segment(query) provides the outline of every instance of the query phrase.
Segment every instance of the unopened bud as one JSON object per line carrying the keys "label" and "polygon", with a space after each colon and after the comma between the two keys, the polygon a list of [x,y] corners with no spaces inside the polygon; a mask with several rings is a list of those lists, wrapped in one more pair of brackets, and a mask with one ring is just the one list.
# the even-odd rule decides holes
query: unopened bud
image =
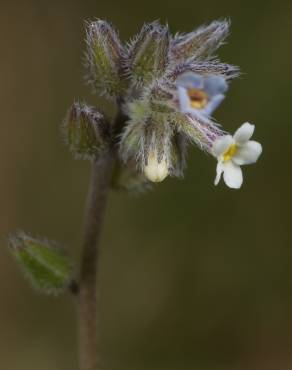
{"label": "unopened bud", "polygon": [[168,169],[168,165],[165,158],[163,157],[159,162],[158,157],[156,152],[150,152],[147,161],[147,163],[144,169],[145,176],[151,181],[154,182],[160,182],[164,180],[168,175],[169,173]]}
{"label": "unopened bud", "polygon": [[98,94],[113,98],[121,94],[125,86],[125,82],[122,78],[122,61],[124,52],[123,47],[116,32],[110,24],[105,21],[99,20],[98,21],[87,24],[87,38],[86,36],[87,48],[86,57],[88,72],[88,81],[93,88]]}
{"label": "unopened bud", "polygon": [[195,31],[184,35],[179,35],[173,40],[170,51],[172,61],[177,63],[178,62],[186,61],[187,59],[192,58],[200,59],[209,57],[221,46],[228,34],[229,26],[229,22],[226,20],[222,21],[215,21],[210,24],[206,26],[201,27]]}
{"label": "unopened bud", "polygon": [[160,78],[165,71],[168,59],[168,52],[170,39],[168,27],[160,25],[157,21],[149,24],[144,25],[140,33],[129,48],[128,55],[126,59],[126,65],[129,75],[132,79],[133,86],[140,87],[151,83],[156,78]]}
{"label": "unopened bud", "polygon": [[190,73],[198,74],[203,76],[212,75],[217,75],[222,76],[226,81],[231,80],[238,77],[240,74],[239,67],[225,63],[221,63],[216,60],[211,60],[204,62],[195,62],[183,63],[178,65],[169,72],[166,77],[170,83],[175,83],[179,78],[185,74]]}
{"label": "unopened bud", "polygon": [[79,103],[74,103],[69,110],[63,126],[64,136],[70,150],[77,158],[86,159],[91,159],[95,158],[103,152],[108,146],[110,139],[110,134],[108,125],[103,115],[87,105]]}

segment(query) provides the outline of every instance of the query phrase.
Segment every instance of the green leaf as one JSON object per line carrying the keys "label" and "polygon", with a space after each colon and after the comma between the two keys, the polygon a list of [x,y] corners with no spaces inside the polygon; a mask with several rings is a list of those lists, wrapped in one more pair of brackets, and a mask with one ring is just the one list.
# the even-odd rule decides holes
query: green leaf
{"label": "green leaf", "polygon": [[29,280],[34,288],[42,292],[49,294],[57,294],[67,289],[72,281],[72,264],[70,259],[61,248],[57,247],[55,243],[44,240],[34,239],[23,232],[19,232],[9,237],[9,243],[11,252],[21,268],[24,274]]}

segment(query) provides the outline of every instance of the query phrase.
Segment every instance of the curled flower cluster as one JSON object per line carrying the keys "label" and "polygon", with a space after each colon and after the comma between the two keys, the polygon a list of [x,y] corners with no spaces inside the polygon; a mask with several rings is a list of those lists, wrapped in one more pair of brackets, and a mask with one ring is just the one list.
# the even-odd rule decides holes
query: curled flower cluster
{"label": "curled flower cluster", "polygon": [[254,126],[246,123],[239,128],[233,137],[224,131],[212,116],[224,99],[229,87],[230,81],[240,75],[237,67],[221,62],[214,58],[214,53],[224,43],[229,31],[229,22],[224,20],[213,22],[190,33],[171,35],[168,27],[156,21],[143,26],[141,31],[128,45],[123,45],[114,29],[107,22],[99,21],[88,24],[87,37],[87,53],[88,81],[96,92],[119,102],[119,109],[126,118],[120,128],[111,130],[116,136],[111,140],[116,143],[118,136],[120,165],[115,179],[122,178],[121,172],[130,170],[131,176],[126,175],[129,182],[132,178],[134,185],[150,182],[160,182],[168,176],[182,176],[186,165],[186,157],[189,143],[194,143],[202,150],[216,158],[218,162],[215,184],[217,185],[222,174],[226,185],[232,188],[239,188],[242,183],[242,174],[240,166],[256,162],[262,151],[261,145],[254,141],[249,140],[254,130]]}
{"label": "curled flower cluster", "polygon": [[[229,187],[236,188],[240,187],[242,182],[240,178],[241,169],[233,163],[244,152],[247,157],[248,150],[253,150],[252,161],[243,161],[239,164],[248,164],[256,161],[261,152],[261,147],[258,143],[251,145],[247,143],[244,148],[230,141],[231,136],[225,133],[212,118],[212,114],[222,102],[228,89],[229,81],[238,76],[238,68],[212,59],[213,54],[222,43],[228,34],[229,23],[225,21],[216,21],[189,34],[170,36],[165,27],[162,33],[157,32],[150,41],[160,43],[162,37],[165,45],[169,45],[168,49],[164,48],[163,62],[164,70],[160,70],[158,76],[155,69],[151,78],[143,84],[137,83],[134,75],[129,74],[133,85],[139,86],[126,105],[126,111],[129,119],[122,135],[120,152],[125,163],[131,158],[136,158],[139,167],[150,181],[157,182],[164,180],[167,175],[179,176],[183,173],[188,142],[192,142],[218,159],[218,173],[224,172],[224,180]],[[156,51],[152,49],[151,53],[152,63],[155,59],[155,53],[159,53],[157,59],[161,58],[162,51],[158,47]],[[146,43],[140,52],[146,55],[150,52]],[[235,140],[238,133],[248,129],[246,123],[235,135]],[[218,146],[224,149],[222,153],[218,151]],[[223,159],[229,156],[225,154],[230,152],[230,159]],[[130,46],[130,50],[135,47],[135,42]],[[218,183],[219,174],[215,182]]]}

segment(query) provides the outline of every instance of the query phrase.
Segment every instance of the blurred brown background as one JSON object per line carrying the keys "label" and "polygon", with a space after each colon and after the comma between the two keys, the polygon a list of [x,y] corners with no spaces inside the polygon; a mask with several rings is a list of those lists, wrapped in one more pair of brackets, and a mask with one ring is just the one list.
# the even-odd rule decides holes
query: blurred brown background
{"label": "blurred brown background", "polygon": [[143,22],[158,18],[169,23],[172,31],[189,31],[200,24],[222,17],[231,17],[232,33],[228,44],[218,52],[223,60],[239,65],[245,74],[233,83],[226,100],[215,116],[231,132],[247,120],[256,124],[255,138],[263,143],[264,153],[258,164],[244,168],[245,183],[241,191],[233,191],[224,186],[214,187],[215,161],[193,148],[190,154],[189,167],[184,181],[170,179],[159,185],[155,191],[138,198],[120,194],[112,194],[107,215],[102,247],[102,322],[105,370],[287,370],[292,368],[291,156],[292,123],[291,119],[292,5],[290,1],[210,0],[205,2],[165,0],[150,0],[146,2],[109,0],[27,1],[1,2],[1,48],[0,71],[1,116],[0,155],[1,190],[0,233],[2,237],[0,253],[0,368],[12,370],[77,370],[75,310],[69,295],[56,299],[40,296],[31,290],[8,254],[5,239],[6,233],[19,228],[60,241],[78,258],[82,229],[83,205],[89,178],[89,164],[72,160],[60,138],[59,126],[70,103],[78,96],[95,105],[95,99],[83,84],[83,70],[81,59],[84,47],[84,20],[99,17],[112,21],[120,31],[121,37],[125,40],[138,31]]}

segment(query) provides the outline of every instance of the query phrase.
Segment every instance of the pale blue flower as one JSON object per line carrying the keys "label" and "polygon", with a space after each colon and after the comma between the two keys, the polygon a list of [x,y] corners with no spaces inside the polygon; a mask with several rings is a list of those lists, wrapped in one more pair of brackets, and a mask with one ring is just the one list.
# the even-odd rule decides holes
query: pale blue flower
{"label": "pale blue flower", "polygon": [[190,72],[187,72],[178,78],[176,82],[180,112],[197,115],[201,115],[206,117],[210,117],[214,111],[221,103],[225,97],[225,92],[227,91],[228,87],[227,83],[223,77],[218,75],[201,75]]}

